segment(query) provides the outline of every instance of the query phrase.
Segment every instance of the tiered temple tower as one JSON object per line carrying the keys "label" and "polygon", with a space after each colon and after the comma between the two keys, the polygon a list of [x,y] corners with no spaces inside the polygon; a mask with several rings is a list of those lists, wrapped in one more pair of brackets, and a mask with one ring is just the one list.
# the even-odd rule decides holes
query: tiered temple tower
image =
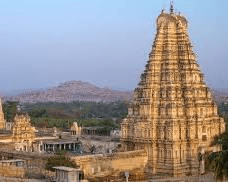
{"label": "tiered temple tower", "polygon": [[30,119],[30,117],[25,113],[19,112],[15,115],[14,120],[14,124],[12,130],[12,141],[15,142],[15,149],[17,150],[32,151],[32,143],[34,142],[35,138],[35,128],[31,126]]}
{"label": "tiered temple tower", "polygon": [[4,114],[2,108],[2,102],[0,98],[0,129],[5,129],[6,121],[5,123]]}
{"label": "tiered temple tower", "polygon": [[134,92],[134,96],[132,104],[128,110],[128,115],[121,124],[122,135],[121,140],[125,150],[135,150],[145,148],[148,154],[148,170],[153,174],[157,174],[161,173],[175,176],[184,175],[190,175],[198,173],[199,167],[198,157],[199,153],[203,151],[212,150],[210,144],[214,136],[224,132],[224,120],[218,116],[217,107],[213,99],[210,89],[206,86],[203,75],[197,62],[188,34],[188,23],[185,17],[174,13],[172,5],[169,13],[162,12],[157,19],[157,32],[148,61],[144,72],[141,76],[141,80]]}

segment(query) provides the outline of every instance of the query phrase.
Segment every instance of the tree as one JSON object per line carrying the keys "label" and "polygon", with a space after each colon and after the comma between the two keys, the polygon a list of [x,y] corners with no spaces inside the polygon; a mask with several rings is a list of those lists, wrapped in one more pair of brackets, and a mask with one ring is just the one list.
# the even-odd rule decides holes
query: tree
{"label": "tree", "polygon": [[10,101],[6,101],[3,105],[3,110],[5,119],[8,121],[12,121],[17,111],[17,107],[19,103],[19,102]]}
{"label": "tree", "polygon": [[228,153],[225,149],[225,151],[215,152],[211,153],[208,157],[207,160],[210,162],[208,162],[210,166],[210,168],[214,170],[214,175],[216,179],[222,179],[223,177],[223,175],[227,175],[228,166],[227,165]]}
{"label": "tree", "polygon": [[215,137],[211,144],[211,146],[220,145],[222,148],[222,150],[228,150],[228,133],[226,132],[222,133],[222,134]]}
{"label": "tree", "polygon": [[222,147],[222,151],[216,152],[211,153],[207,158],[207,162],[209,163],[210,167],[210,168],[214,170],[214,175],[216,179],[221,179],[225,174],[227,177],[228,166],[228,162],[227,164],[228,158],[228,133],[226,132],[224,132],[224,133],[218,136],[216,136],[211,144],[213,146],[219,145]]}

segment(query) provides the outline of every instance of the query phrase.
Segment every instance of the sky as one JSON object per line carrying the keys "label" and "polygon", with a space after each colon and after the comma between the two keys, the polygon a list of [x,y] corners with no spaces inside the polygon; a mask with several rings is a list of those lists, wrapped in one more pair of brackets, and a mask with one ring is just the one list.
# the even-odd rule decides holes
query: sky
{"label": "sky", "polygon": [[[34,89],[45,88],[57,85],[66,81],[75,80],[87,81],[98,86],[121,90],[132,90],[136,87],[147,60],[156,31],[156,18],[164,7],[168,12],[170,0],[52,0],[8,0],[0,2],[0,90],[7,91],[21,89]],[[174,0],[174,7],[176,11],[186,16],[189,22],[189,32],[201,69],[205,75],[207,84],[211,87],[216,88],[228,88],[228,53],[227,49],[228,41],[228,1],[222,0]]]}

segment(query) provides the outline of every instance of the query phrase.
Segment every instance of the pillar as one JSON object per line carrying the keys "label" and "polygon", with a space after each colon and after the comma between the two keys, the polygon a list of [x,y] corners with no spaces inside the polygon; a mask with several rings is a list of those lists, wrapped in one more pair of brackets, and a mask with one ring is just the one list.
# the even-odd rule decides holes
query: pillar
{"label": "pillar", "polygon": [[205,173],[205,152],[203,148],[201,152],[202,157],[201,166],[201,174]]}
{"label": "pillar", "polygon": [[75,142],[73,145],[73,151],[75,151]]}
{"label": "pillar", "polygon": [[129,172],[125,172],[126,182],[128,182]]}
{"label": "pillar", "polygon": [[64,144],[64,151],[66,147],[66,144]]}
{"label": "pillar", "polygon": [[40,143],[37,145],[38,151],[39,152],[41,152],[41,150],[40,150],[42,145]]}
{"label": "pillar", "polygon": [[202,156],[202,161],[201,170],[201,174],[204,174],[205,172],[205,164],[204,153]]}

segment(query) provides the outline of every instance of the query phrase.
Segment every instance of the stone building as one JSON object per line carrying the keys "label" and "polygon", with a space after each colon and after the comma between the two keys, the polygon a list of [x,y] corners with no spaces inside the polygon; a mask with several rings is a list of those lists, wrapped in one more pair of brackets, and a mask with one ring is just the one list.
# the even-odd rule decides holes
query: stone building
{"label": "stone building", "polygon": [[4,118],[4,115],[2,107],[2,102],[0,98],[0,129],[5,129],[6,125],[6,122]]}
{"label": "stone building", "polygon": [[80,153],[81,151],[81,142],[77,140],[71,139],[73,138],[70,138],[66,139],[56,139],[46,140],[42,140],[42,145],[41,145],[42,150],[40,151],[51,152],[55,153],[62,150],[70,151],[74,153]]}
{"label": "stone building", "polygon": [[56,173],[56,182],[81,182],[83,178],[83,175],[81,170],[79,169],[73,168],[62,166],[58,166],[56,167],[52,167],[55,169]]}
{"label": "stone building", "polygon": [[14,118],[14,124],[12,128],[12,142],[16,143],[15,144],[15,149],[18,150],[28,151],[32,151],[32,145],[35,140],[35,128],[31,126],[30,119],[30,117],[25,113],[20,112],[22,113],[17,113],[15,117]]}
{"label": "stone building", "polygon": [[74,122],[70,129],[71,135],[80,136],[81,136],[81,133],[82,127],[78,126],[77,122]]}
{"label": "stone building", "polygon": [[197,174],[199,169],[198,156],[200,152],[205,151],[212,150],[209,145],[215,136],[224,132],[224,120],[218,116],[217,107],[214,101],[210,90],[205,83],[204,78],[199,66],[195,53],[193,52],[191,42],[188,33],[188,22],[185,17],[175,13],[171,4],[170,13],[161,12],[157,19],[157,31],[155,39],[152,46],[152,50],[149,55],[149,59],[145,67],[145,71],[141,76],[141,80],[134,92],[133,102],[128,110],[128,114],[121,124],[121,130],[122,134],[121,139],[125,151],[141,149],[146,149],[148,157],[148,171],[152,174],[164,174],[176,176]]}
{"label": "stone building", "polygon": [[23,177],[25,175],[26,171],[25,165],[26,161],[21,159],[12,159],[8,160],[0,160],[0,176],[17,177]]}

